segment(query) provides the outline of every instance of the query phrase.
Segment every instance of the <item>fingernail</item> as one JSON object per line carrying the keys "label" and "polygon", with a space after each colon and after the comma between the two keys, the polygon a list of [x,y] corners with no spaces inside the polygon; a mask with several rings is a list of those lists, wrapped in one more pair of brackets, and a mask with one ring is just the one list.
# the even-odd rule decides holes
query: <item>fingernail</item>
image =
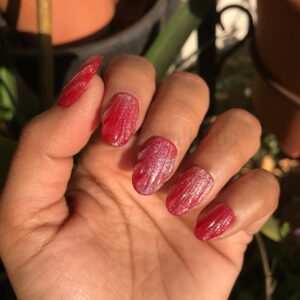
{"label": "fingernail", "polygon": [[192,209],[199,204],[212,188],[214,182],[212,176],[203,169],[199,167],[194,166],[182,173],[175,183],[171,188],[168,194],[166,202],[167,208],[170,213],[176,215],[180,215],[184,214],[188,212]]}
{"label": "fingernail", "polygon": [[171,174],[173,170],[175,161],[177,156],[177,149],[175,145],[167,139],[160,137],[152,137],[146,142],[141,151],[138,155],[137,162],[134,168],[132,180],[133,185],[137,192],[143,195],[149,195],[154,193],[160,189]]}
{"label": "fingernail", "polygon": [[234,222],[235,217],[233,212],[231,208],[224,204],[221,203],[216,206],[207,214],[197,222],[195,229],[195,234],[197,238],[204,241],[209,240],[215,237],[219,236],[224,233],[227,228]]}
{"label": "fingernail", "polygon": [[102,62],[103,58],[102,56],[92,56],[86,61],[80,69],[63,89],[59,97],[58,101],[58,105],[63,107],[67,107],[74,103],[81,95],[87,88],[89,83],[94,76],[97,72]]}
{"label": "fingernail", "polygon": [[137,120],[139,111],[139,104],[137,99],[133,96],[127,93],[119,93],[114,95],[110,101],[109,105],[103,115],[102,122],[102,137],[105,142],[112,146],[121,146],[125,145],[133,134],[135,133]]}

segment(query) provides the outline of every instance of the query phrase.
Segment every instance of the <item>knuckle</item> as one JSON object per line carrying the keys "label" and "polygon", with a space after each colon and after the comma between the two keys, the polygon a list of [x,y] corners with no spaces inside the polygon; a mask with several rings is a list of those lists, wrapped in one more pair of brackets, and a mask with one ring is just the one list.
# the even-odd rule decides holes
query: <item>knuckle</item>
{"label": "knuckle", "polygon": [[197,122],[198,117],[195,111],[192,107],[188,105],[181,101],[173,101],[169,100],[168,103],[168,114],[171,119],[176,120],[176,124],[181,128],[185,130],[180,130],[180,134],[181,133],[189,140],[194,139],[198,132],[199,124],[199,122]]}
{"label": "knuckle", "polygon": [[36,116],[27,123],[25,125],[22,130],[20,134],[20,138],[19,139],[20,143],[27,142],[25,141],[30,140],[34,137],[38,135],[40,135],[41,118],[43,114],[41,114]]}
{"label": "knuckle", "polygon": [[235,109],[231,109],[222,114],[217,120],[219,125],[218,127],[219,131],[223,133],[229,140],[231,144],[235,143],[236,153],[240,153],[241,161],[247,158],[247,160],[256,153],[260,146],[261,126],[258,120],[251,114],[245,110],[236,108]]}
{"label": "knuckle", "polygon": [[[184,105],[183,109],[189,108],[194,116],[194,120],[198,120],[200,115],[201,115],[207,111],[209,104],[209,91],[208,87],[206,83],[202,78],[195,74],[187,72],[179,71],[181,72],[175,72],[171,74],[164,78],[161,84],[161,90],[165,90],[171,95],[181,99],[181,100],[177,99],[178,102],[182,102]],[[184,97],[184,102],[182,99]]]}
{"label": "knuckle", "polygon": [[278,201],[280,192],[280,188],[279,183],[275,176],[271,173],[265,170],[261,169],[256,169],[251,172],[253,176],[260,180],[260,184],[263,188],[264,194],[264,203],[266,203],[269,210],[275,211],[278,205]]}
{"label": "knuckle", "polygon": [[257,175],[261,177],[264,182],[265,186],[271,190],[273,190],[279,193],[279,183],[276,177],[271,173],[265,170],[261,169],[256,169]]}
{"label": "knuckle", "polygon": [[169,99],[166,104],[168,108],[169,112],[172,117],[172,118],[185,119],[187,123],[191,124],[195,124],[197,119],[198,119],[198,114],[197,110],[195,110],[193,106],[179,99]]}
{"label": "knuckle", "polygon": [[124,54],[123,55],[117,56],[115,57],[111,60],[106,68],[105,72],[109,72],[112,68],[118,68],[116,69],[123,68],[128,68],[139,71],[143,71],[143,73],[149,76],[154,77],[155,75],[155,71],[154,66],[145,58],[140,56]]}
{"label": "knuckle", "polygon": [[36,125],[34,124],[36,123],[35,118],[31,120],[27,123],[25,125],[22,130],[20,135],[20,139],[21,141],[26,140],[31,136],[32,136],[32,135],[35,130]]}
{"label": "knuckle", "polygon": [[178,115],[185,116],[189,118],[194,117],[196,113],[192,106],[187,103],[183,101],[181,100],[183,99],[174,99],[171,98],[166,100],[166,104],[169,109],[173,112],[174,116]]}
{"label": "knuckle", "polygon": [[204,91],[208,93],[209,91],[209,89],[206,82],[199,76],[193,73],[183,71],[179,71],[173,73],[166,77],[172,80],[177,80],[193,86],[194,87],[199,87],[199,90],[200,88],[203,94],[203,90]]}
{"label": "knuckle", "polygon": [[251,131],[260,136],[262,130],[261,125],[258,119],[253,115],[245,110],[237,108],[233,108],[235,109],[231,109],[225,114],[229,115],[229,117],[235,120],[236,120],[242,124],[243,124],[248,127],[247,128],[251,129]]}

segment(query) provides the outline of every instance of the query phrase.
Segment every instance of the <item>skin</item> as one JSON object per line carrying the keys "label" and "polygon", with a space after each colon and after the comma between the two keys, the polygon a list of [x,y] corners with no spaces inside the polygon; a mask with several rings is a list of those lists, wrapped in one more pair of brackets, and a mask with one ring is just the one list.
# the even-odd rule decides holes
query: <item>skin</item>
{"label": "skin", "polygon": [[[123,56],[111,61],[106,70],[103,81],[97,76],[93,78],[84,94],[67,109],[56,106],[32,120],[24,130],[12,164],[6,185],[2,195],[0,210],[0,253],[18,299],[160,299],[184,300],[195,299],[209,300],[227,299],[242,266],[244,252],[252,237],[276,208],[279,190],[277,182],[271,174],[255,169],[223,189],[227,182],[255,152],[259,146],[260,128],[258,121],[251,115],[241,110],[232,110],[220,116],[194,153],[187,158],[183,158],[198,129],[208,107],[208,90],[203,80],[193,74],[181,73],[169,75],[156,90],[154,68],[144,59],[132,56]],[[175,173],[160,191],[150,196],[140,196],[132,186],[131,179],[132,171],[139,147],[147,138],[154,135],[166,137],[174,143],[179,151],[174,172],[193,164],[200,165],[210,172],[215,181],[213,188],[200,207],[181,217],[170,215],[165,206],[166,193],[177,174]],[[143,126],[139,136],[132,137],[126,145],[120,148],[111,147],[102,141],[96,128],[100,121],[98,115],[102,116],[110,98],[117,92],[127,92],[135,95],[140,102],[140,110],[137,127]],[[205,242],[197,240],[194,234],[196,218],[218,202],[224,202],[233,210],[236,217],[235,222],[218,238]],[[85,148],[70,178],[73,165],[72,156]],[[145,120],[146,111],[155,92],[156,97]]]}

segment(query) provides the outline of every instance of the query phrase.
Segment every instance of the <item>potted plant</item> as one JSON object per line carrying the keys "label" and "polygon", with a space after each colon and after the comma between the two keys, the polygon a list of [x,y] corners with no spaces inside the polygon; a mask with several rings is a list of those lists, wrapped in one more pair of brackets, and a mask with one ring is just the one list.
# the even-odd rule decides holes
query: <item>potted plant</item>
{"label": "potted plant", "polygon": [[[167,15],[174,10],[179,2],[178,0],[145,0],[141,1],[131,0],[99,0],[77,1],[69,0],[65,1],[53,0],[53,5],[52,9],[53,17],[53,41],[54,45],[55,79],[55,89],[57,93],[80,65],[89,57],[99,53],[105,56],[107,60],[114,55],[122,53],[142,54],[154,38],[158,32]],[[25,43],[17,43],[11,44],[11,51],[13,56],[13,60],[18,70],[28,85],[33,90],[37,91],[38,73],[38,50],[32,40],[32,33],[30,38],[26,35],[20,26],[26,22],[19,22],[15,27],[20,33]],[[59,32],[61,27],[59,24],[65,18],[70,19],[68,24],[77,23],[75,27],[85,22],[80,19],[80,22],[74,22],[74,13],[70,14],[67,5],[72,6],[70,2],[74,2],[79,5],[71,9],[77,10],[77,14],[87,11],[94,10],[98,6],[98,11],[106,9],[107,13],[101,22],[97,22],[98,17],[101,17],[102,12],[97,14],[92,13],[94,22],[87,22],[75,35],[72,31],[72,25],[68,26],[70,30],[66,30],[62,33]],[[36,7],[32,4],[35,0],[21,0],[20,12],[25,14],[22,9],[22,3],[27,2],[31,2],[31,10],[30,14],[34,15],[33,11],[36,11]],[[31,20],[31,26],[36,23],[36,20]],[[56,12],[59,12],[59,16],[54,17]],[[35,32],[33,27],[31,27],[31,33]],[[60,12],[60,9],[65,11],[65,13]],[[2,0],[4,3],[8,0]]]}
{"label": "potted plant", "polygon": [[300,73],[300,42],[299,38],[300,22],[300,0],[258,0],[258,19],[256,30],[254,48],[254,59],[256,63],[257,71],[255,82],[255,89],[254,104],[262,120],[279,138],[281,149],[290,156],[296,158],[300,157],[300,87],[299,83]]}

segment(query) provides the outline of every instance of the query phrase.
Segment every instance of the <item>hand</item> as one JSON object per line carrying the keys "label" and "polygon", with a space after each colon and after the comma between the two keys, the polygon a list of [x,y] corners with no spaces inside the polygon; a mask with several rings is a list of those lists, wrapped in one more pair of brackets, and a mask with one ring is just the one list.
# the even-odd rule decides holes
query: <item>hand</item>
{"label": "hand", "polygon": [[[234,109],[219,116],[196,150],[186,158],[185,154],[197,133],[208,107],[208,90],[204,82],[195,75],[180,72],[170,75],[156,89],[154,69],[143,57],[123,56],[111,61],[106,69],[103,81],[95,74],[101,59],[97,57],[89,60],[74,79],[65,87],[57,105],[32,120],[24,130],[12,163],[0,206],[0,253],[18,299],[93,299],[186,300],[193,299],[210,300],[227,299],[242,266],[243,254],[252,237],[276,208],[279,190],[277,182],[270,174],[261,170],[253,170],[223,188],[226,184],[258,149],[261,130],[258,121],[246,111]],[[73,156],[83,149],[77,164],[73,165]],[[102,130],[96,130],[101,120]],[[138,136],[132,136],[140,128]]]}

